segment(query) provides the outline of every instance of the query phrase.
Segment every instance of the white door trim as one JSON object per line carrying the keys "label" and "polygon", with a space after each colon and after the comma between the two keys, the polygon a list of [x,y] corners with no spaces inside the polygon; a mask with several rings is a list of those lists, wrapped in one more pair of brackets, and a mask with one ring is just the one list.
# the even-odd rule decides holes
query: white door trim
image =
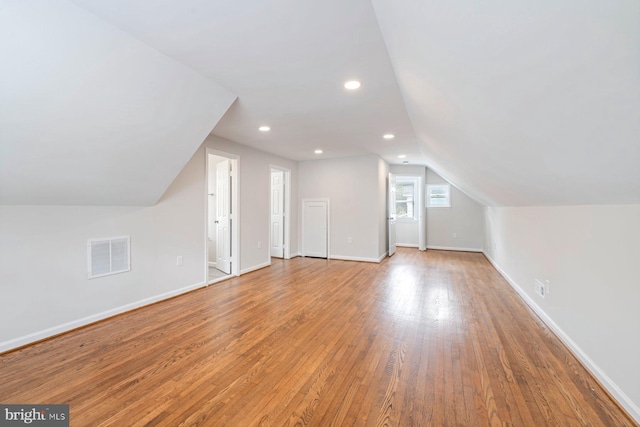
{"label": "white door trim", "polygon": [[331,214],[330,205],[330,198],[306,198],[301,200],[301,218],[302,242],[302,246],[299,251],[302,257],[306,256],[305,255],[304,250],[305,246],[304,223],[304,210],[305,202],[326,202],[327,204],[327,260],[331,259],[330,230],[330,212]]}
{"label": "white door trim", "polygon": [[232,222],[231,239],[232,250],[231,253],[231,276],[240,276],[240,205],[239,201],[240,191],[240,156],[208,147],[205,147],[205,183],[204,190],[205,208],[204,261],[204,274],[205,282],[209,284],[208,275],[208,214],[208,181],[209,171],[208,158],[209,154],[229,158],[232,166],[231,206],[232,210],[231,218]]}

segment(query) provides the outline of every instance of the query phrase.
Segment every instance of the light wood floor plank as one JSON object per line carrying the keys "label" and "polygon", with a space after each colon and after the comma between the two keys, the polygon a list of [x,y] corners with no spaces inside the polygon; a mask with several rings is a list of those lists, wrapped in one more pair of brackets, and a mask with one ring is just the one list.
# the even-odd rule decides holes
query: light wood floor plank
{"label": "light wood floor plank", "polygon": [[313,259],[273,260],[273,266],[131,312],[11,353],[0,355],[0,403],[69,403],[72,426],[169,426],[186,425],[217,426],[386,426],[548,426],[637,426],[528,307],[481,254],[399,249],[397,254],[379,264]]}

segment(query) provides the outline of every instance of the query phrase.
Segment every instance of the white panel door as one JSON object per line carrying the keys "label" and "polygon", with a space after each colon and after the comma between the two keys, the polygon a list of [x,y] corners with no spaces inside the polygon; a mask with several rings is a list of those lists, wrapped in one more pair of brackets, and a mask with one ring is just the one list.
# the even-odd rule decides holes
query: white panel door
{"label": "white panel door", "polygon": [[284,171],[272,171],[271,176],[271,257],[284,258]]}
{"label": "white panel door", "polygon": [[418,194],[418,200],[416,209],[418,214],[417,216],[418,220],[419,240],[418,238],[419,246],[419,250],[424,251],[426,250],[427,242],[426,244],[425,215],[424,216],[425,209],[425,205],[424,201],[425,189],[423,178],[419,176],[418,180],[418,184],[419,188],[417,192]]}
{"label": "white panel door", "polygon": [[231,211],[230,196],[230,160],[225,160],[216,164],[216,193],[217,197],[216,202],[216,218],[215,222],[216,226],[216,268],[227,274],[231,274],[231,242],[230,215]]}
{"label": "white panel door", "polygon": [[388,182],[388,251],[388,255],[391,256],[395,253],[396,249],[396,177],[390,172]]}
{"label": "white panel door", "polygon": [[328,201],[303,201],[303,228],[302,232],[303,244],[303,255],[309,257],[314,257],[327,258],[328,254]]}

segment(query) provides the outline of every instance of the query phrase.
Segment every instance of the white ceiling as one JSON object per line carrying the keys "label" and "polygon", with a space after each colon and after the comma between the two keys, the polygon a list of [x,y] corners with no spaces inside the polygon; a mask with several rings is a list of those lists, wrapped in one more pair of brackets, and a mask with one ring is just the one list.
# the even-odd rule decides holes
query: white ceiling
{"label": "white ceiling", "polygon": [[555,205],[640,203],[640,2],[636,0],[464,0],[433,2],[417,0],[373,0],[379,21],[413,126],[422,143],[425,158],[433,168],[485,203],[500,205]]}
{"label": "white ceiling", "polygon": [[[640,203],[640,3],[636,0],[544,0],[426,2],[422,0],[251,0],[239,1],[183,0],[72,0],[76,4],[149,46],[146,56],[158,51],[205,77],[220,92],[201,92],[222,110],[222,86],[239,97],[213,130],[219,136],[297,160],[317,158],[312,150],[323,148],[322,158],[377,153],[391,163],[399,163],[398,154],[407,154],[410,162],[428,165],[478,200],[494,205],[546,205]],[[205,123],[216,124],[215,114],[179,129],[190,142],[181,148],[180,161],[192,154]],[[137,97],[164,106],[175,102],[176,90],[157,86]],[[170,108],[196,115],[210,107],[182,100]],[[162,120],[148,116],[146,130],[158,125],[154,139],[167,132]],[[354,78],[363,81],[362,90],[346,92],[341,83]],[[64,0],[28,2],[66,8]],[[381,139],[385,132],[397,134],[392,143]],[[259,133],[257,127],[265,124],[272,127],[271,133]],[[120,116],[107,109],[97,112],[112,115],[114,125]],[[175,166],[159,180],[165,186]],[[176,80],[176,88],[190,80]],[[157,165],[162,169],[169,159]]]}
{"label": "white ceiling", "polygon": [[150,48],[143,43],[68,2],[42,0],[38,1],[0,1],[0,162],[0,204],[31,205],[153,205],[161,196],[235,99],[232,93],[187,67]]}
{"label": "white ceiling", "polygon": [[[78,4],[128,32],[146,43],[194,69],[237,94],[238,100],[215,128],[214,133],[231,140],[297,160],[318,158],[313,152],[317,147],[324,150],[323,158],[375,153],[394,163],[402,163],[397,154],[406,154],[409,161],[422,161],[419,147],[405,108],[370,0],[271,0],[215,1],[205,0],[159,1],[151,0],[73,0]],[[345,91],[343,83],[350,78],[362,81],[363,87],[355,92]],[[382,135],[390,131],[397,136],[393,143],[383,140]],[[271,126],[270,133],[261,133],[256,129],[263,124]]]}

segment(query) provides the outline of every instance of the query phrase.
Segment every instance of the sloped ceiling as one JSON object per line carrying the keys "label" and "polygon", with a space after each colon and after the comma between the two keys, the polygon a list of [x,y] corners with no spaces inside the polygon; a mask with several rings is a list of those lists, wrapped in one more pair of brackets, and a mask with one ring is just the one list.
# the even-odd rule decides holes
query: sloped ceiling
{"label": "sloped ceiling", "polygon": [[[413,162],[422,162],[419,146],[407,114],[370,0],[257,0],[221,1],[199,0],[166,1],[144,0],[73,0],[78,4],[150,45],[194,69],[237,94],[238,100],[213,131],[216,135],[247,145],[297,160],[318,158],[313,151],[318,148],[324,151],[322,158],[340,157],[376,153],[391,162],[399,162],[398,154]],[[363,81],[362,89],[350,93],[343,88],[343,83],[351,78]],[[397,135],[393,142],[383,140],[382,135],[389,132]],[[257,132],[260,125],[271,126],[270,133]]]}
{"label": "sloped ceiling", "polygon": [[89,13],[66,1],[4,1],[0,2],[0,159],[0,204],[152,205],[156,202],[236,98],[230,91]]}
{"label": "sloped ceiling", "polygon": [[640,2],[633,0],[540,0],[536,1],[464,0],[436,2],[417,0],[372,0],[412,124],[422,144],[425,161],[437,171],[485,203],[496,205],[554,205],[640,203]]}
{"label": "sloped ceiling", "polygon": [[[60,200],[70,203],[153,203],[234,99],[229,90],[239,97],[212,132],[229,139],[297,160],[316,158],[312,150],[322,148],[324,158],[376,152],[390,163],[400,163],[399,154],[406,154],[410,163],[427,165],[475,198],[489,205],[554,205],[640,203],[640,3],[635,0],[542,0],[433,2],[420,0],[241,0],[235,1],[73,0],[83,11],[63,1],[1,1],[0,27],[3,65],[0,128],[0,202],[25,203]],[[347,93],[341,84],[352,77],[364,82],[361,90]],[[392,142],[381,140],[386,131],[397,135]],[[271,125],[270,133],[257,133],[257,126]],[[104,194],[91,195],[96,188],[104,188]]]}

